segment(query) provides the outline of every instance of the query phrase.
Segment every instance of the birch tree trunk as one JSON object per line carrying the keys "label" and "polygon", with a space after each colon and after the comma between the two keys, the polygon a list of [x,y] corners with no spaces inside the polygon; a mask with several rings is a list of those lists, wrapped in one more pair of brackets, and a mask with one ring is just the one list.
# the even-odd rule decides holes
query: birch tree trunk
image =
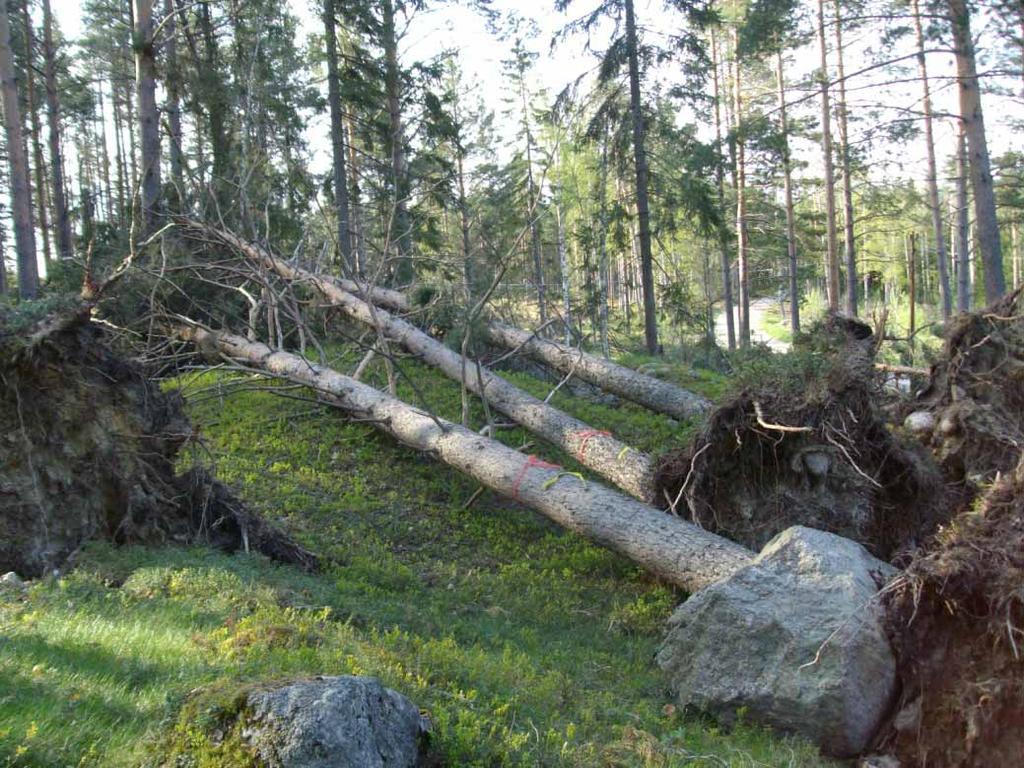
{"label": "birch tree trunk", "polygon": [[0,88],[2,92],[10,177],[11,207],[15,233],[19,294],[23,300],[37,298],[39,287],[39,279],[32,211],[31,188],[26,148],[23,133],[17,82],[11,46],[9,13],[7,2],[0,2]]}
{"label": "birch tree trunk", "polygon": [[230,233],[181,217],[178,222],[187,229],[223,243],[237,252],[288,280],[308,284],[352,319],[376,329],[478,396],[486,399],[490,405],[527,429],[569,453],[580,463],[637,498],[647,501],[651,496],[654,464],[652,457],[635,450],[612,436],[564,413],[521,390],[482,366],[477,376],[463,376],[463,357],[402,319],[397,318],[339,287],[335,282],[290,265]]}
{"label": "birch tree trunk", "polygon": [[827,41],[825,29],[824,0],[818,0],[818,39],[820,51],[821,81],[821,124],[824,173],[824,189],[826,209],[826,285],[829,309],[838,313],[840,304],[840,276],[837,246],[838,237],[836,223],[835,183],[833,161],[833,147],[831,133],[831,114],[827,49]]}
{"label": "birch tree trunk", "polygon": [[854,215],[848,129],[848,118],[846,94],[844,54],[840,0],[835,0],[835,33],[839,97],[837,107],[837,111],[840,146],[840,158],[843,176],[844,248],[846,275],[846,300],[845,311],[851,317],[856,317],[858,308],[857,293],[858,288],[855,241],[854,236]]}
{"label": "birch tree trunk", "polygon": [[160,207],[161,184],[159,119],[156,101],[156,76],[154,42],[153,0],[136,0],[135,37],[136,88],[138,104],[139,129],[141,144],[141,176],[140,187],[143,229],[141,234],[143,238],[155,231],[161,213]]}
{"label": "birch tree trunk", "polygon": [[953,33],[959,91],[960,115],[965,129],[969,151],[969,167],[979,245],[983,265],[986,301],[991,304],[1005,293],[1005,282],[992,175],[986,136],[970,21],[970,11],[965,0],[948,0]]}
{"label": "birch tree trunk", "polygon": [[934,139],[931,94],[926,58],[919,0],[912,0],[912,12],[914,20],[919,75],[922,83],[923,95],[922,109],[924,116],[925,135],[928,167],[927,172],[927,181],[930,211],[937,255],[941,309],[943,321],[948,320],[952,312],[952,301],[948,268],[948,257],[942,220],[937,179],[937,168]]}
{"label": "birch tree trunk", "polygon": [[555,201],[555,211],[560,269],[561,275],[565,339],[566,346],[571,346],[572,340],[572,324],[569,267],[560,199]]}
{"label": "birch tree trunk", "polygon": [[268,346],[226,333],[216,333],[188,327],[180,335],[207,349],[216,348],[226,357],[305,385],[331,396],[333,404],[359,417],[371,420],[377,428],[413,449],[429,453],[487,487],[531,507],[562,526],[624,556],[657,577],[692,592],[729,575],[750,563],[754,554],[739,545],[592,482],[588,482],[453,423],[435,419],[397,399],[302,357],[272,350]]}
{"label": "birch tree trunk", "polygon": [[798,272],[798,263],[792,183],[792,167],[789,140],[789,130],[787,118],[783,55],[781,46],[777,52],[777,72],[778,96],[782,141],[784,186],[790,302],[790,326],[794,337],[800,333]]}

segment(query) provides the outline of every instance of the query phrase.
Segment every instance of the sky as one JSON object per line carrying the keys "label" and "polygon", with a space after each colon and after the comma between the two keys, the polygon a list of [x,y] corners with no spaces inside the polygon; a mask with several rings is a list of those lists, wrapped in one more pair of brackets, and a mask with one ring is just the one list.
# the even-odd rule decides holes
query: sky
{"label": "sky", "polygon": [[[457,50],[464,73],[479,83],[478,90],[488,107],[501,115],[505,92],[501,63],[509,47],[488,30],[483,17],[453,2],[415,15],[406,30],[400,53],[404,61],[427,58],[447,50]],[[553,96],[578,78],[595,69],[596,61],[579,36],[553,48],[551,38],[572,17],[554,11],[554,0],[493,0],[493,7],[504,14],[513,11],[535,22],[539,31],[531,46],[539,55],[534,71],[535,85]],[[873,84],[888,75],[878,72],[849,80],[849,112],[853,118],[864,117],[867,104],[883,98],[894,109],[921,109],[921,92],[918,82],[880,88]],[[1020,149],[1020,139],[1008,126],[1009,118],[1024,119],[1019,77],[1008,85],[1016,91],[1017,99],[984,97],[992,156],[1012,147]],[[873,159],[872,172],[878,176],[895,172],[921,180],[925,179],[925,148],[920,140]],[[955,66],[951,55],[929,55],[929,74],[936,79],[932,85],[935,111],[952,113],[956,111]],[[330,151],[326,114],[313,118],[307,129],[314,171],[323,172],[329,169]],[[81,4],[75,0],[50,0],[65,36],[73,41],[81,34]],[[656,35],[673,22],[661,9],[661,0],[636,0],[639,23]],[[855,72],[865,58],[865,48],[876,43],[875,32],[847,32],[847,73]],[[791,53],[786,65],[788,79],[806,77],[820,65],[815,45]],[[301,38],[321,31],[321,23],[313,10],[316,0],[286,0],[302,26]],[[936,142],[940,165],[955,150],[955,134],[952,119],[936,122]],[[820,149],[808,142],[794,144],[794,155],[808,163],[805,173],[820,175]],[[578,15],[594,5],[598,0],[576,0],[572,8]],[[992,19],[975,18],[975,32],[983,32]],[[702,125],[703,138],[712,138],[713,126]],[[804,107],[816,113],[816,97]],[[910,77],[916,75],[915,62],[909,60]],[[851,138],[856,140],[857,126],[851,128]],[[599,32],[595,47],[602,47]]]}

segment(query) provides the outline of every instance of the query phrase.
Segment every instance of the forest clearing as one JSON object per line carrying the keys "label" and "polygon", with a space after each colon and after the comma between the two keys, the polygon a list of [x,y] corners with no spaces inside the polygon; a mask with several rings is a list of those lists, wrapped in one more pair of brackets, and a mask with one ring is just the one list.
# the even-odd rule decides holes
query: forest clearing
{"label": "forest clearing", "polygon": [[1024,9],[1009,1],[557,0],[527,8],[510,0],[198,0],[28,0],[0,3],[0,394],[0,766],[349,768],[490,766],[939,768],[1024,765],[1024,162]]}

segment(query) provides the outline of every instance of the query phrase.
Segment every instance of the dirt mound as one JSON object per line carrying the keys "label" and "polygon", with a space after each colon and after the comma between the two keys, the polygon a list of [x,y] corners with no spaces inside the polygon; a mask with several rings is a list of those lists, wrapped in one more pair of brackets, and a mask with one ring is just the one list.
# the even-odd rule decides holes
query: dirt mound
{"label": "dirt mound", "polygon": [[102,537],[118,542],[158,543],[208,540],[226,550],[244,547],[309,567],[315,565],[316,558],[271,529],[201,470],[176,477],[175,466],[179,450],[194,435],[177,394],[163,392],[146,378],[140,367],[116,355],[107,345],[102,328],[90,321],[87,312],[62,311],[26,326],[15,315],[0,316],[0,524],[0,571],[13,570],[23,576],[36,576],[59,567],[89,538]]}
{"label": "dirt mound", "polygon": [[978,502],[975,509],[964,513],[938,534],[927,550],[913,561],[888,596],[889,613],[903,690],[900,705],[883,738],[883,747],[896,753],[904,766],[1019,766],[1024,756],[1024,461],[1012,472],[1000,478]]}
{"label": "dirt mound", "polygon": [[998,472],[1012,472],[1021,457],[1024,446],[1024,317],[1021,313],[1021,288],[983,311],[960,315],[952,320],[941,359],[932,368],[929,386],[920,395],[914,408],[932,413],[934,428],[925,437],[948,478],[965,484],[974,490],[993,479]]}
{"label": "dirt mound", "polygon": [[870,328],[857,321],[833,315],[813,334],[803,350],[794,355],[773,357],[770,366],[752,375],[753,382],[713,413],[701,435],[684,451],[663,457],[655,477],[658,500],[703,527],[758,550],[776,534],[795,524],[826,530],[862,543],[878,557],[888,559],[909,542],[922,539],[945,515],[942,477],[925,452],[890,433],[881,410],[882,392],[873,368],[874,342]]}

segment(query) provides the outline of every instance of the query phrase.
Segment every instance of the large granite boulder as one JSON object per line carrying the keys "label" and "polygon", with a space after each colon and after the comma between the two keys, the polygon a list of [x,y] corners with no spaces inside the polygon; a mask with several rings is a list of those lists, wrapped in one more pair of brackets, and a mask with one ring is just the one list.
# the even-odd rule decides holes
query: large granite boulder
{"label": "large granite boulder", "polygon": [[421,763],[429,724],[411,701],[372,678],[349,676],[336,676],[299,681],[283,687],[250,694],[244,736],[261,764],[273,768],[413,768]]}
{"label": "large granite boulder", "polygon": [[681,705],[705,711],[729,722],[741,708],[751,720],[805,736],[830,754],[842,757],[863,753],[894,699],[896,685],[895,660],[883,626],[883,616],[875,595],[896,571],[856,543],[833,534],[802,527],[792,527],[772,539],[750,566],[690,597],[669,620],[669,632],[656,657]]}

